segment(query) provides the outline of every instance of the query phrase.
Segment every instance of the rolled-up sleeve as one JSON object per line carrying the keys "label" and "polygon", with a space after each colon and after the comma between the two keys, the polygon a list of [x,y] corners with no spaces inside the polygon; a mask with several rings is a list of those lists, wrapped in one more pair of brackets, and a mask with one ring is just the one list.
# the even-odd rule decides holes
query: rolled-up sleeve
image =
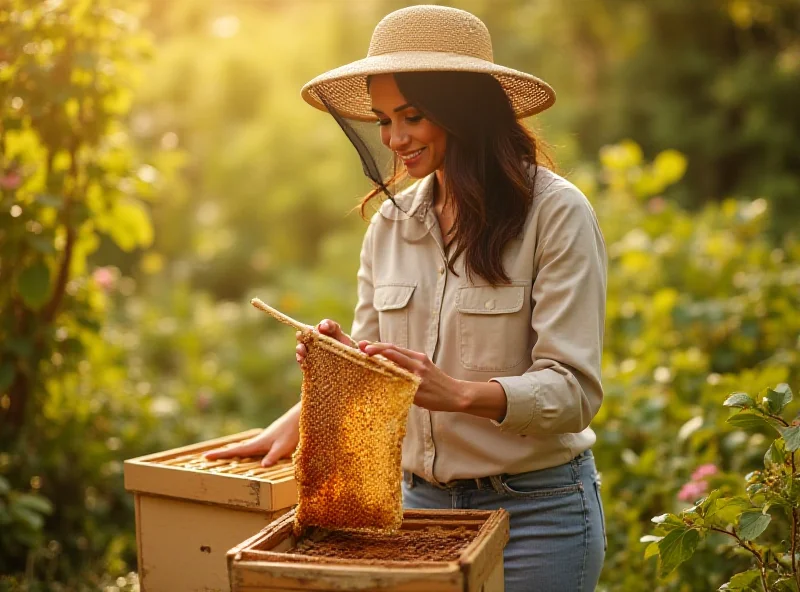
{"label": "rolled-up sleeve", "polygon": [[359,268],[357,276],[357,289],[358,299],[354,314],[351,336],[356,341],[364,340],[379,341],[379,321],[378,314],[373,305],[374,286],[372,269],[373,265],[373,256],[372,239],[378,215],[376,212],[367,230],[362,245]]}
{"label": "rolled-up sleeve", "polygon": [[504,431],[526,435],[576,433],[584,430],[598,411],[603,397],[600,372],[606,305],[607,261],[604,241],[595,214],[585,196],[573,186],[563,186],[542,198],[535,216],[535,230],[538,236],[534,260],[531,325],[536,339],[531,354],[532,364],[523,375],[491,378],[503,386],[507,399],[507,410],[502,422],[496,423]]}

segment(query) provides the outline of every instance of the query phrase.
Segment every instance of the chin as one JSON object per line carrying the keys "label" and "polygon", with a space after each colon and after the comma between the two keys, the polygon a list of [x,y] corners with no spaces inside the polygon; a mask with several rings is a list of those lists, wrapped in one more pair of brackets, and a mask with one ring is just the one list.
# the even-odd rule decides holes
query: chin
{"label": "chin", "polygon": [[418,166],[416,167],[406,168],[409,177],[416,179],[421,179],[426,177],[435,171],[437,169],[427,166]]}

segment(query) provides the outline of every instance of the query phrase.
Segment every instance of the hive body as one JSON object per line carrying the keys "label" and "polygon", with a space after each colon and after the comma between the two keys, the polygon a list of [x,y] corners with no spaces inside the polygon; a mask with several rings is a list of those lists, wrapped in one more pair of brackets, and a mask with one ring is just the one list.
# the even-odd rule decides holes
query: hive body
{"label": "hive body", "polygon": [[308,352],[303,365],[304,376],[300,422],[300,443],[294,458],[299,498],[296,527],[318,526],[333,529],[369,528],[390,530],[399,528],[402,518],[401,481],[401,448],[408,412],[419,382],[418,378],[384,361],[376,360],[309,330],[302,337]]}
{"label": "hive body", "polygon": [[[504,591],[503,570],[503,549],[509,537],[509,519],[506,511],[436,510],[406,510],[401,530],[391,533],[331,533],[322,529],[308,529],[300,539],[293,534],[291,513],[279,518],[255,536],[229,551],[228,558],[232,592],[322,591],[347,590],[393,592],[499,592]],[[439,546],[438,556],[433,547],[418,544],[427,538],[432,541],[436,538],[451,540]],[[349,536],[361,539],[361,548],[354,546],[350,552],[340,540]],[[329,556],[322,552],[311,556],[304,550],[310,546],[324,551],[326,541],[337,539],[336,544],[328,545]],[[407,545],[396,539],[406,539]]]}
{"label": "hive body", "polygon": [[135,495],[136,530],[140,584],[143,592],[204,592],[229,590],[226,554],[229,549],[249,537],[286,512],[296,502],[296,491],[290,463],[262,470],[258,459],[232,459],[220,461],[206,461],[202,456],[204,451],[243,440],[258,434],[260,429],[133,459],[124,462],[125,487]]}

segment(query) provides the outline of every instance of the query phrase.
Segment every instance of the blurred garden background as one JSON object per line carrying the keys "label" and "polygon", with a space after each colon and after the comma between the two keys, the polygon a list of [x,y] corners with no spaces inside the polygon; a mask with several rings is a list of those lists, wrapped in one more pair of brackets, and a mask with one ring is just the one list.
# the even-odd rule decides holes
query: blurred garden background
{"label": "blurred garden background", "polygon": [[[0,590],[136,590],[133,500],[123,489],[122,460],[269,423],[297,400],[301,376],[293,355],[294,335],[247,304],[255,295],[307,323],[330,317],[350,326],[359,249],[366,225],[352,209],[369,188],[356,154],[334,122],[299,99],[299,88],[318,73],[364,55],[374,25],[389,11],[412,3],[389,0],[5,0],[0,3]],[[543,77],[559,95],[555,107],[529,122],[551,146],[559,171],[583,189],[598,213],[609,251],[608,315],[603,369],[606,398],[595,423],[609,543],[601,589],[631,592],[715,590],[752,563],[751,554],[710,537],[701,544],[694,559],[660,579],[656,558],[644,554],[653,516],[683,509],[714,486],[741,494],[744,473],[761,466],[769,435],[765,428],[747,431],[726,423],[725,397],[734,390],[754,394],[783,382],[800,388],[800,2],[793,0],[457,0],[442,3],[469,10],[484,20],[492,33],[496,61]],[[786,533],[776,527],[762,535],[779,541]]]}

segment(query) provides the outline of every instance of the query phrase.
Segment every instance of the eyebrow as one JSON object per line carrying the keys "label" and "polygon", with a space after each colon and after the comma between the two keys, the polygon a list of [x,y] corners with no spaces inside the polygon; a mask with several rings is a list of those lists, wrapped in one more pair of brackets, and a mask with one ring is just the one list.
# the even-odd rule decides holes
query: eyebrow
{"label": "eyebrow", "polygon": [[[392,109],[396,113],[413,106],[411,103],[407,103]],[[373,108],[371,110],[376,113],[383,113],[383,112],[377,109]]]}

